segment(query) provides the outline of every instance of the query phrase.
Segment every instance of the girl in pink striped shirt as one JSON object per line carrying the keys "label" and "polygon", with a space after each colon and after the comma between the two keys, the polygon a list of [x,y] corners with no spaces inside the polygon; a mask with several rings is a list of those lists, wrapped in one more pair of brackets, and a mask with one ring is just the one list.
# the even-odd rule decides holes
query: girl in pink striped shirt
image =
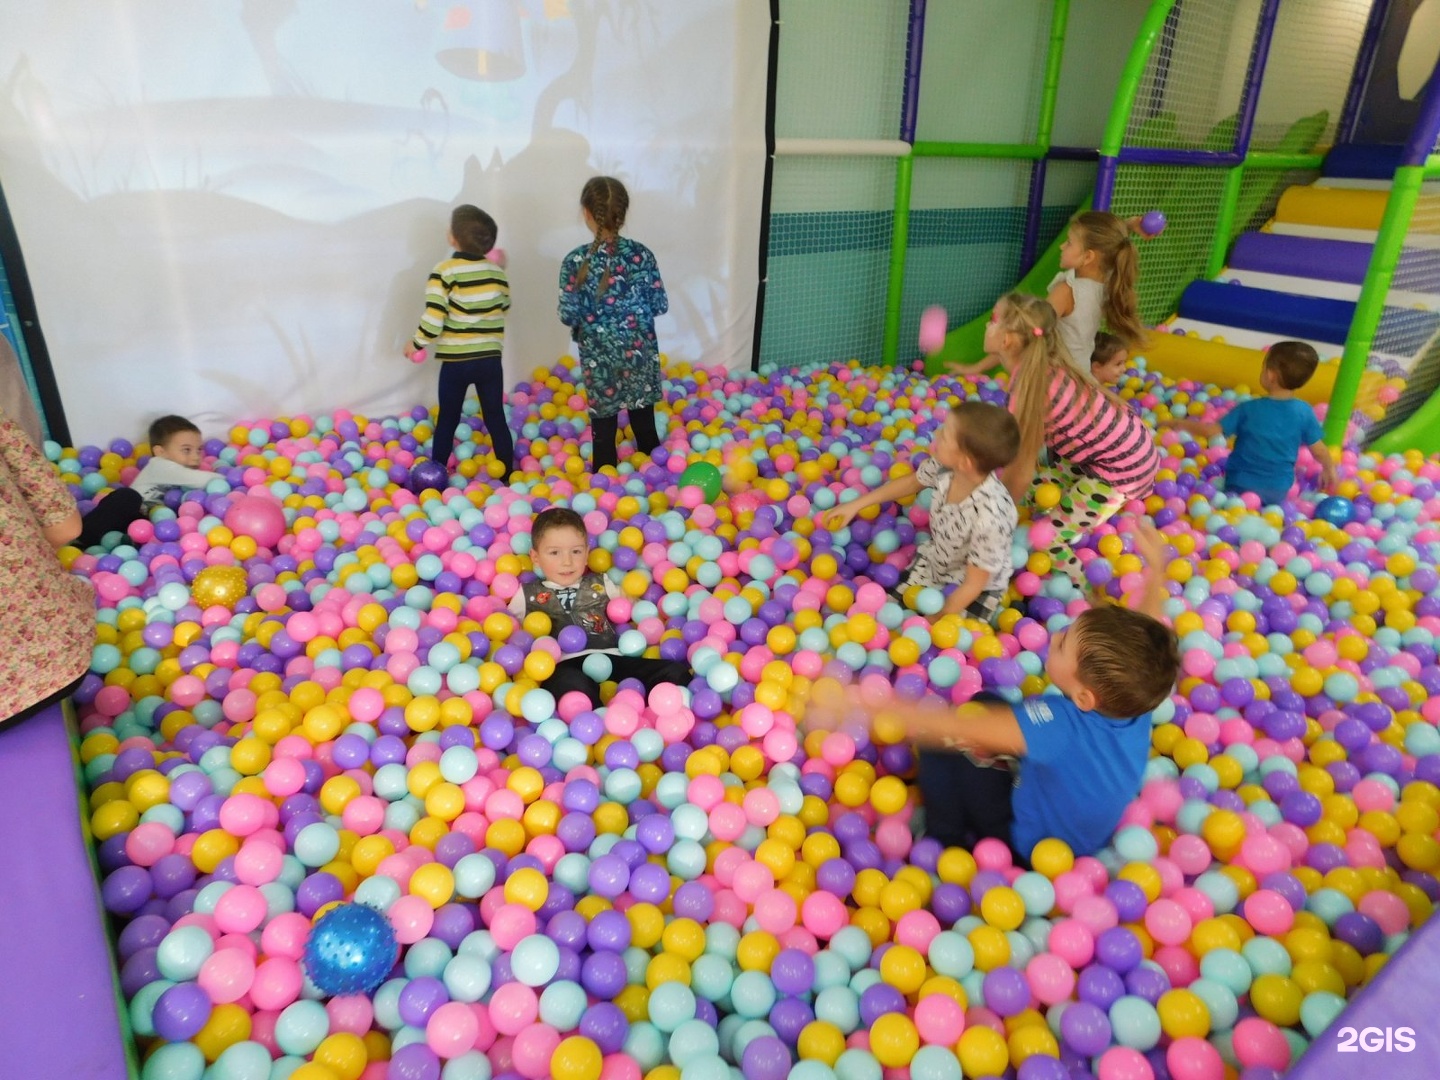
{"label": "girl in pink striped shirt", "polygon": [[[1058,505],[1037,511],[1035,520],[1048,520],[1054,527],[1054,537],[1046,549],[1054,567],[1067,574],[1078,587],[1085,588],[1083,565],[1073,550],[1080,538],[1110,518],[1131,499],[1143,499],[1152,488],[1161,461],[1151,429],[1120,399],[1098,383],[1090,372],[1072,362],[1059,336],[1055,311],[1045,299],[1013,293],[996,303],[985,337],[986,350],[998,356],[1011,373],[1010,408],[1021,429],[1020,455],[1001,475],[1017,504],[1038,484],[1054,483],[1061,493]],[[1041,451],[1047,452],[1048,462],[1041,464]]]}

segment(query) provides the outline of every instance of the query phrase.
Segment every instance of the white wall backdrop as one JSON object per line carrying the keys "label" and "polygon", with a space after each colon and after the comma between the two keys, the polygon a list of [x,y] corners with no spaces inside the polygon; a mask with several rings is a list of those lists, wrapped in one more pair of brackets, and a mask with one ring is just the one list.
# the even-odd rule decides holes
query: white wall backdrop
{"label": "white wall backdrop", "polygon": [[0,10],[0,176],[21,244],[72,432],[77,441],[140,436],[151,417],[184,412],[211,434],[234,420],[347,408],[373,416],[434,399],[435,364],[416,369],[399,355],[419,319],[426,274],[443,256],[450,207],[472,201],[497,217],[514,297],[504,356],[509,386],[569,350],[568,336],[555,318],[557,265],[564,252],[589,238],[578,217],[579,188],[592,173],[617,174],[632,191],[629,233],[654,248],[671,297],[671,313],[659,325],[662,349],[678,358],[748,369],[752,341],[763,172],[768,8],[765,0],[49,0]]}

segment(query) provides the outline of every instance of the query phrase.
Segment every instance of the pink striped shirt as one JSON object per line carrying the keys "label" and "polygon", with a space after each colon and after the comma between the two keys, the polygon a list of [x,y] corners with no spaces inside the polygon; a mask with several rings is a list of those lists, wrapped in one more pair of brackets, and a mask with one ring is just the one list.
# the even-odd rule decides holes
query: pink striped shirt
{"label": "pink striped shirt", "polygon": [[1151,491],[1159,467],[1160,457],[1153,434],[1142,418],[1132,411],[1118,406],[1108,397],[1097,392],[1087,405],[1080,384],[1062,374],[1057,374],[1050,385],[1050,408],[1045,427],[1045,443],[1052,457],[1063,459],[1081,472],[1107,483],[1129,497],[1143,497]]}

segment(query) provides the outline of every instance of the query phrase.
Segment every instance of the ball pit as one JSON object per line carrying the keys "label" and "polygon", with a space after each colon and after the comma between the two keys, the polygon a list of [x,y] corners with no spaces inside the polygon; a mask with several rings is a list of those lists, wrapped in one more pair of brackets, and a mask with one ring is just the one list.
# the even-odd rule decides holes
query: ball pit
{"label": "ball pit", "polygon": [[[866,513],[836,533],[812,525],[846,490],[878,487],[933,437],[953,393],[1002,400],[998,385],[847,366],[745,379],[679,365],[670,374],[666,442],[649,460],[626,457],[619,477],[589,478],[575,371],[560,367],[515,390],[518,481],[501,489],[462,424],[456,487],[410,490],[431,415],[300,417],[242,424],[206,446],[231,493],[187,492],[112,551],[63,554],[95,584],[100,607],[92,670],[78,694],[82,761],[106,907],[120,922],[119,977],[150,1080],[291,1076],[306,1080],[623,1080],[914,1077],[1206,1076],[1287,1066],[1428,915],[1440,890],[1440,692],[1437,462],[1345,454],[1339,491],[1352,513],[1342,525],[1314,515],[1310,499],[1263,512],[1215,489],[1225,453],[1166,436],[1163,474],[1144,506],[1173,544],[1169,606],[1185,661],[1176,695],[1157,712],[1145,782],[1110,846],[1090,856],[1046,840],[1023,871],[992,841],[967,852],[914,838],[913,754],[881,732],[805,730],[805,708],[846,681],[866,695],[1018,696],[1042,691],[1045,643],[1084,603],[1018,532],[1016,595],[994,629],[952,618],[932,624],[887,596],[928,521],[926,506]],[[517,622],[504,610],[526,570],[532,516],[556,501],[580,511],[596,547],[591,565],[615,578],[622,651],[689,659],[693,684],[642,693],[622,683],[601,709],[536,687],[562,650],[542,617]],[[327,993],[306,955],[328,918],[361,907],[383,913],[399,949],[389,966],[364,949],[374,993]],[[1107,526],[1078,549],[1089,580],[1117,597],[1135,591],[1140,567],[1123,534]],[[49,448],[81,500],[134,473],[133,451]],[[1120,385],[1147,412],[1205,415],[1227,395],[1211,387],[1165,384],[1140,370]],[[240,498],[282,506],[285,531],[270,544],[226,523]],[[717,488],[704,502],[683,494],[701,463]],[[231,588],[202,596],[222,569]]]}

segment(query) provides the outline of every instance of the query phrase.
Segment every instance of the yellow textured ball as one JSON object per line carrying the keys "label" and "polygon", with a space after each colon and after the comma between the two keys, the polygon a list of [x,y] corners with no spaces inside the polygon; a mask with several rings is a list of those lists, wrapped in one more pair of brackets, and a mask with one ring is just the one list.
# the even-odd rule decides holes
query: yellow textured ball
{"label": "yellow textured ball", "polygon": [[217,606],[233,609],[234,605],[248,594],[248,580],[244,570],[236,566],[213,566],[200,570],[191,585],[191,596],[202,609]]}

